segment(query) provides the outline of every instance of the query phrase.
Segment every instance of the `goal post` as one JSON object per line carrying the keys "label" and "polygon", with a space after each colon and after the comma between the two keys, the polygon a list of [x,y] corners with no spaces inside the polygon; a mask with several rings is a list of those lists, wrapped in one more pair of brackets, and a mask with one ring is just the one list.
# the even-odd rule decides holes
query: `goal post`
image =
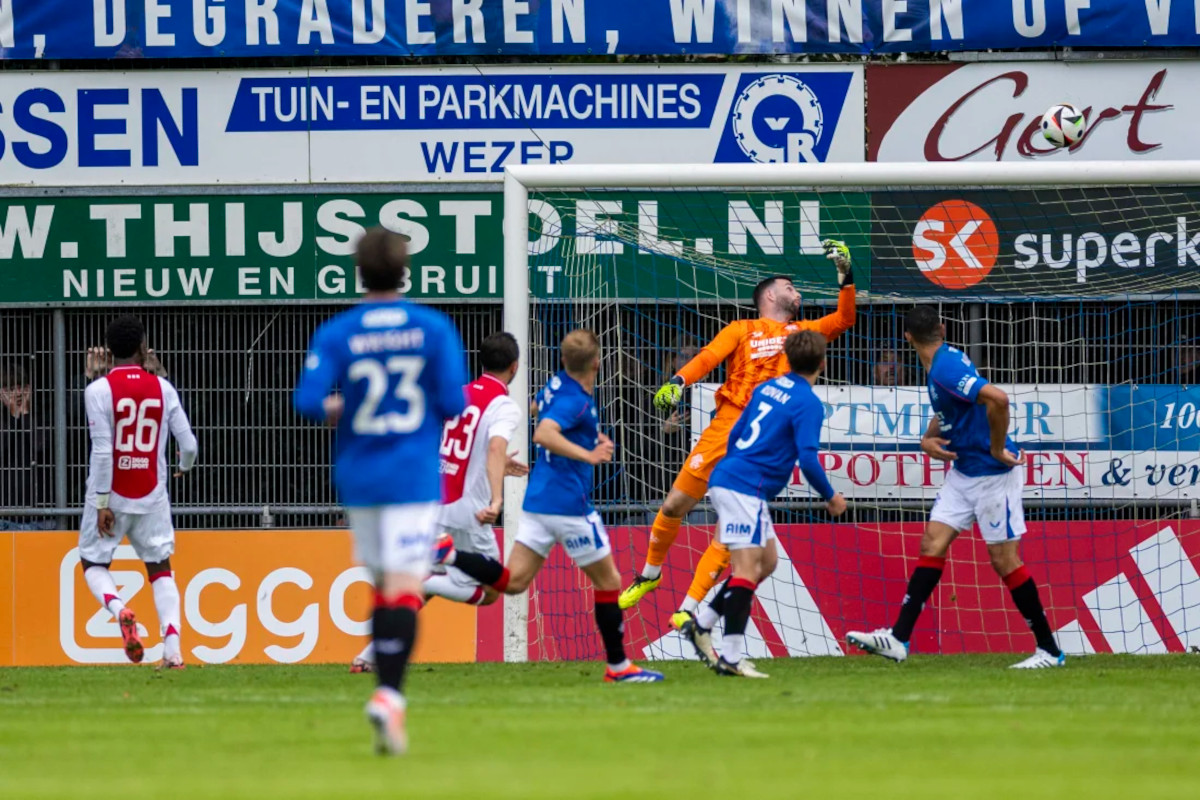
{"label": "goal post", "polygon": [[[804,297],[803,317],[832,312],[838,290],[821,270],[820,237],[852,239],[861,325],[832,343],[828,385],[850,406],[871,406],[874,351],[899,352],[896,308],[920,301],[939,303],[952,319],[950,340],[992,356],[996,378],[1030,408],[1056,414],[1060,449],[1038,454],[1037,479],[1055,470],[1082,485],[1041,489],[1028,505],[1067,510],[1033,515],[1050,537],[1077,533],[1110,537],[1140,564],[1177,565],[1181,578],[1166,579],[1147,566],[1135,580],[1100,554],[1088,579],[1070,571],[1071,543],[1037,552],[1054,564],[1052,603],[1060,607],[1052,620],[1077,653],[1103,647],[1136,653],[1200,641],[1200,578],[1192,585],[1200,531],[1141,525],[1186,516],[1200,491],[1197,481],[1172,493],[1119,492],[1070,453],[1106,448],[1114,475],[1139,466],[1148,429],[1165,421],[1137,422],[1122,445],[1097,443],[1087,432],[1130,379],[1088,345],[1099,317],[1133,319],[1128,332],[1107,331],[1105,347],[1171,351],[1158,332],[1171,315],[1200,363],[1200,187],[1200,162],[1060,162],[1051,163],[917,163],[693,165],[524,165],[507,167],[504,183],[504,328],[516,337],[523,353],[510,394],[522,409],[553,369],[558,336],[573,324],[598,328],[605,352],[601,378],[602,423],[623,432],[614,466],[597,474],[605,489],[599,507],[619,549],[623,582],[644,556],[649,521],[691,443],[668,444],[641,398],[665,375],[664,354],[691,351],[731,318],[748,316],[748,288],[766,274],[792,274]],[[830,415],[826,427],[839,446],[827,463],[846,467],[841,477],[859,490],[851,523],[833,527],[803,490],[788,491],[797,538],[787,574],[760,594],[760,655],[842,654],[822,595],[847,584],[847,563],[862,555],[876,572],[853,598],[838,598],[878,625],[889,624],[912,530],[932,502],[934,490],[908,491],[906,471],[918,468],[911,433],[892,455],[886,436],[855,440],[854,423]],[[531,593],[505,600],[505,660],[590,657],[596,653],[581,606],[566,595],[582,586],[551,559]],[[939,629],[961,625],[962,638],[934,645],[941,651],[1025,649],[1006,608],[978,558],[968,554],[942,591],[974,605],[937,608]],[[668,557],[673,588],[650,595],[629,625],[636,655],[653,658],[686,656],[648,615],[661,616],[680,599],[712,523],[708,514]],[[892,385],[878,417],[895,433],[901,405],[921,402],[919,370],[910,368],[906,386]],[[689,411],[677,422],[694,441],[712,408],[711,385],[692,387]],[[1180,430],[1169,445],[1178,451],[1163,473],[1200,472],[1197,439]],[[512,550],[526,480],[508,480],[505,491],[505,556]],[[1142,379],[1180,387],[1184,356],[1177,346],[1176,367],[1143,369]],[[1134,417],[1172,401],[1121,395]],[[901,486],[857,485],[885,467],[892,467]],[[522,458],[532,458],[528,427],[520,428],[513,445]],[[827,574],[801,577],[803,559],[816,560]],[[1054,420],[1022,419],[1032,436]],[[670,195],[680,198],[674,217],[659,211]],[[1178,424],[1189,390],[1172,398]],[[1155,595],[1162,611],[1145,612],[1146,592]],[[1124,621],[1135,605],[1141,615],[1133,629]],[[1046,341],[1005,341],[1032,332]],[[1023,352],[1035,366],[1019,365]]]}

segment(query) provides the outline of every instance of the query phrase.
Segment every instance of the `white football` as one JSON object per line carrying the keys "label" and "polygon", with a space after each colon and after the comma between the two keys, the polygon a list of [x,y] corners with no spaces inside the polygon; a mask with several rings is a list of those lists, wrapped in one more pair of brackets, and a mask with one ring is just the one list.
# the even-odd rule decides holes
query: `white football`
{"label": "white football", "polygon": [[1081,140],[1084,135],[1086,126],[1084,116],[1080,111],[1070,104],[1058,104],[1046,111],[1042,118],[1041,127],[1044,137],[1053,145],[1058,148],[1070,146]]}

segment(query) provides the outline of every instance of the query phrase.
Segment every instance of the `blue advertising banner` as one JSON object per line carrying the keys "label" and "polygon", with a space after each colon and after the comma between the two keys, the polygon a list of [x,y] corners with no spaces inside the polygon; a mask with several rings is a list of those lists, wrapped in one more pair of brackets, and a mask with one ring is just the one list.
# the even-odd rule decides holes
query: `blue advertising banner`
{"label": "blue advertising banner", "polygon": [[1052,0],[720,0],[334,0],[77,0],[71,13],[64,13],[64,1],[0,1],[0,59],[184,58],[310,55],[395,55],[406,56],[803,53],[880,53],[1053,47],[1192,47],[1200,45],[1200,21],[1195,3],[1167,0]]}

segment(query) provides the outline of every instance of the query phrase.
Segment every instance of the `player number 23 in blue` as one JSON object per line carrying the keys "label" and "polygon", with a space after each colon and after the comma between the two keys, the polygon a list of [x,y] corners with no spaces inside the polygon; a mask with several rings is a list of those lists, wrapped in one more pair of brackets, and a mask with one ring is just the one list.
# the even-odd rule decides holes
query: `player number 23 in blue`
{"label": "player number 23 in blue", "polygon": [[735,446],[740,450],[748,449],[759,437],[761,433],[761,424],[766,415],[772,410],[772,406],[765,403],[760,402],[757,407],[757,413],[754,419],[750,423],[749,428],[738,441],[735,442]]}
{"label": "player number 23 in blue", "polygon": [[[356,360],[349,368],[348,377],[355,382],[366,380],[366,393],[352,420],[352,430],[358,435],[378,435],[411,433],[419,429],[424,420],[426,404],[425,395],[418,381],[426,360],[418,356],[391,356],[384,362],[371,358]],[[392,396],[404,404],[404,411],[392,410],[380,411],[394,376],[396,381]]]}

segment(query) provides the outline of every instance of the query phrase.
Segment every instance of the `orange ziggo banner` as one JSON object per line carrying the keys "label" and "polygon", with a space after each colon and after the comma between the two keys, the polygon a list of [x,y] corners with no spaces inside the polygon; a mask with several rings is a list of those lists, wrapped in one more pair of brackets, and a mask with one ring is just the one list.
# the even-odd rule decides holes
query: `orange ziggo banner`
{"label": "orange ziggo banner", "polygon": [[[342,530],[279,531],[180,531],[172,562],[182,598],[184,655],[189,663],[348,663],[367,640],[372,592],[366,570],[353,564],[350,532]],[[0,532],[0,665],[57,665],[125,663],[118,628],[111,615],[99,608],[82,578],[74,532]],[[500,658],[501,603],[484,610],[435,599],[422,611],[416,661],[465,662]],[[161,640],[152,595],[143,566],[127,543],[119,549],[111,567],[122,597],[146,629],[147,662],[161,659]]]}

